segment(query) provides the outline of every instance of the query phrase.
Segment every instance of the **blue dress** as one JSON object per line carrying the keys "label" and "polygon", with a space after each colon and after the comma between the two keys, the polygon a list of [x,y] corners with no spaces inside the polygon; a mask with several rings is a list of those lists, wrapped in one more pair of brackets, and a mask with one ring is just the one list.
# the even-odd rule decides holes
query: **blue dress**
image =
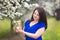
{"label": "blue dress", "polygon": [[[30,20],[27,20],[24,24],[24,31],[31,33],[36,33],[37,30],[41,28],[46,26],[44,22],[41,22],[34,24],[31,28],[29,24],[30,24]],[[35,39],[30,37],[26,35],[25,36],[25,40],[42,40],[42,35],[39,37]]]}

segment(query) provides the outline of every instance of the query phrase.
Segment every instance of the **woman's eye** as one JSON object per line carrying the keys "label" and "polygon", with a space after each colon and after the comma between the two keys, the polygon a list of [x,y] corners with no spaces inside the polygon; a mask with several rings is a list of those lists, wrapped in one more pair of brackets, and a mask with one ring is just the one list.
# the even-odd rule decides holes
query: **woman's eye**
{"label": "woman's eye", "polygon": [[35,15],[39,16],[39,13],[35,12],[34,13],[33,15]]}

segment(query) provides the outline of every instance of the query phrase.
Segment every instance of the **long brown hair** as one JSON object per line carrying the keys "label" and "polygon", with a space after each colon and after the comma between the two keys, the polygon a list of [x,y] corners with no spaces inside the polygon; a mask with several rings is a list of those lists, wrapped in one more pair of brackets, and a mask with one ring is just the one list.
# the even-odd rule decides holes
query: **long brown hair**
{"label": "long brown hair", "polygon": [[47,21],[46,14],[45,10],[41,7],[36,7],[38,8],[35,8],[32,15],[31,20],[31,21],[35,20],[33,19],[33,15],[35,11],[36,10],[37,10],[39,14],[39,18],[38,22],[42,21],[43,22],[44,22],[46,26],[45,29],[47,29]]}

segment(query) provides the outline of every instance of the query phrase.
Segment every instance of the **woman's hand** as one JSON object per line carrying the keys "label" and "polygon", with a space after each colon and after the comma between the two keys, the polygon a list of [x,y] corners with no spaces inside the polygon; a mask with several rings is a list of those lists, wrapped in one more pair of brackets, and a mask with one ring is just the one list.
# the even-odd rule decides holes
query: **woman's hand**
{"label": "woman's hand", "polygon": [[18,33],[18,29],[19,30],[16,26],[15,31],[16,29],[16,33]]}
{"label": "woman's hand", "polygon": [[16,32],[19,33],[23,33],[23,32],[22,28],[18,27],[16,27]]}
{"label": "woman's hand", "polygon": [[20,33],[24,33],[25,32],[21,29],[17,31]]}

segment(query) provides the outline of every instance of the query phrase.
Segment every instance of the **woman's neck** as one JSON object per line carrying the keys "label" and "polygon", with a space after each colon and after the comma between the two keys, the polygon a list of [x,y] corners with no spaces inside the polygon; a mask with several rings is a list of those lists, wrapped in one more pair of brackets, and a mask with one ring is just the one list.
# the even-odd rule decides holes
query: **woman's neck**
{"label": "woman's neck", "polygon": [[38,22],[38,20],[34,20],[34,22]]}

